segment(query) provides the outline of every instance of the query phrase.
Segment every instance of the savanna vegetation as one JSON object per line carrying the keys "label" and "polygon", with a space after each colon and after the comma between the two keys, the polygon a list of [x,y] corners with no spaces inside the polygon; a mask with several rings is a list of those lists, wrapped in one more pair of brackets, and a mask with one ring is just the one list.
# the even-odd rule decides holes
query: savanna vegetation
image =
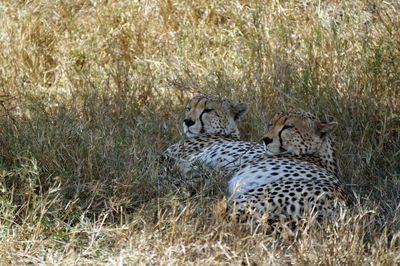
{"label": "savanna vegetation", "polygon": [[[203,264],[393,264],[400,262],[400,2],[368,0],[340,1],[204,1],[166,0],[158,1],[98,0],[13,1],[1,0],[0,8],[0,263],[80,263]],[[340,169],[340,178],[356,199],[354,206],[340,214],[336,221],[318,226],[311,221],[290,238],[284,231],[266,234],[261,227],[244,227],[223,218],[226,177],[208,174],[203,177],[210,181],[192,194],[163,182],[180,174],[165,171],[165,164],[157,159],[164,148],[182,138],[182,122],[186,101],[197,94],[212,94],[225,97],[234,102],[248,102],[250,110],[240,125],[242,139],[261,142],[267,121],[275,111],[300,109],[312,112],[324,119],[337,121],[339,125],[334,135]]]}

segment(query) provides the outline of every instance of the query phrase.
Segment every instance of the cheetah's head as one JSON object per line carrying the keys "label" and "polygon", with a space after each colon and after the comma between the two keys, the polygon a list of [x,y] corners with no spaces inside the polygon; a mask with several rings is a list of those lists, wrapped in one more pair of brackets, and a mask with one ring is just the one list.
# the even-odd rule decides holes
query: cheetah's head
{"label": "cheetah's head", "polygon": [[268,130],[263,140],[267,154],[272,155],[287,153],[298,155],[312,155],[317,154],[321,151],[323,144],[330,141],[328,136],[337,126],[337,122],[322,122],[315,116],[306,112],[279,112],[268,122]]}
{"label": "cheetah's head", "polygon": [[189,137],[193,137],[208,134],[214,134],[229,135],[239,137],[238,122],[241,118],[248,110],[248,105],[245,103],[233,104],[224,99],[213,96],[196,96],[190,100],[186,107],[186,112],[183,126],[185,134]]}

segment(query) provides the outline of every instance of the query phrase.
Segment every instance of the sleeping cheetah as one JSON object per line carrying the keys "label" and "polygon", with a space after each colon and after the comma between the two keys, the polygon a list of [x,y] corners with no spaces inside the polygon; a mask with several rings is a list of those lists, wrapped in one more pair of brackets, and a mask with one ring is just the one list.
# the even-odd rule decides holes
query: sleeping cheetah
{"label": "sleeping cheetah", "polygon": [[264,154],[264,149],[262,145],[250,142],[239,140],[239,132],[237,124],[240,119],[248,110],[248,105],[244,103],[237,104],[233,104],[224,99],[213,96],[198,96],[191,99],[186,107],[186,114],[182,124],[187,138],[182,141],[170,146],[161,154],[161,158],[169,161],[175,163],[184,174],[197,169],[195,164],[214,170],[222,170],[231,169],[245,162],[250,160],[256,156]]}
{"label": "sleeping cheetah", "polygon": [[337,203],[343,207],[346,203],[347,196],[336,176],[337,170],[335,154],[328,135],[337,127],[337,122],[321,122],[318,118],[311,114],[303,112],[279,112],[273,117],[268,125],[268,132],[263,139],[266,156],[256,159],[249,163],[242,165],[229,181],[229,192],[234,216],[242,220],[250,216],[257,217],[267,213],[268,219],[275,220],[282,218],[286,220],[301,219],[311,212],[315,212],[320,219],[333,212]]}

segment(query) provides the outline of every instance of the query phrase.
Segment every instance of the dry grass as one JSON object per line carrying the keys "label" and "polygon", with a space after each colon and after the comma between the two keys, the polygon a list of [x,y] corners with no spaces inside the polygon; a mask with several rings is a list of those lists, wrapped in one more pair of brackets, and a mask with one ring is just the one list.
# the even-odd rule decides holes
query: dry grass
{"label": "dry grass", "polygon": [[[82,263],[241,264],[399,264],[400,210],[400,4],[396,1],[173,1],[120,1],[106,0],[40,1],[0,1],[0,109],[0,187],[0,263]],[[224,181],[222,177],[210,176],[211,184],[189,198],[183,191],[171,191],[163,181],[167,174],[157,159],[161,151],[180,138],[184,104],[191,96],[199,93],[210,93],[249,103],[252,109],[241,124],[242,138],[259,141],[264,131],[266,119],[276,110],[303,109],[339,122],[335,140],[342,171],[340,177],[358,196],[360,203],[333,222],[320,227],[311,222],[300,229],[296,238],[288,237],[286,232],[266,234],[263,228],[245,228],[222,219]]]}

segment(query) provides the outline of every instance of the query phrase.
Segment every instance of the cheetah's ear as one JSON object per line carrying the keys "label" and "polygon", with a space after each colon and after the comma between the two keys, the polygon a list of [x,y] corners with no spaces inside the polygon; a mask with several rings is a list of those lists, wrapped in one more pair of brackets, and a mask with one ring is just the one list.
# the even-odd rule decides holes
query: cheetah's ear
{"label": "cheetah's ear", "polygon": [[317,128],[320,134],[322,138],[323,137],[329,134],[337,128],[338,123],[336,122],[323,122],[319,123]]}
{"label": "cheetah's ear", "polygon": [[236,105],[232,105],[232,111],[234,116],[234,120],[237,121],[239,121],[240,120],[242,116],[246,114],[248,110],[248,105],[245,103],[240,103]]}

